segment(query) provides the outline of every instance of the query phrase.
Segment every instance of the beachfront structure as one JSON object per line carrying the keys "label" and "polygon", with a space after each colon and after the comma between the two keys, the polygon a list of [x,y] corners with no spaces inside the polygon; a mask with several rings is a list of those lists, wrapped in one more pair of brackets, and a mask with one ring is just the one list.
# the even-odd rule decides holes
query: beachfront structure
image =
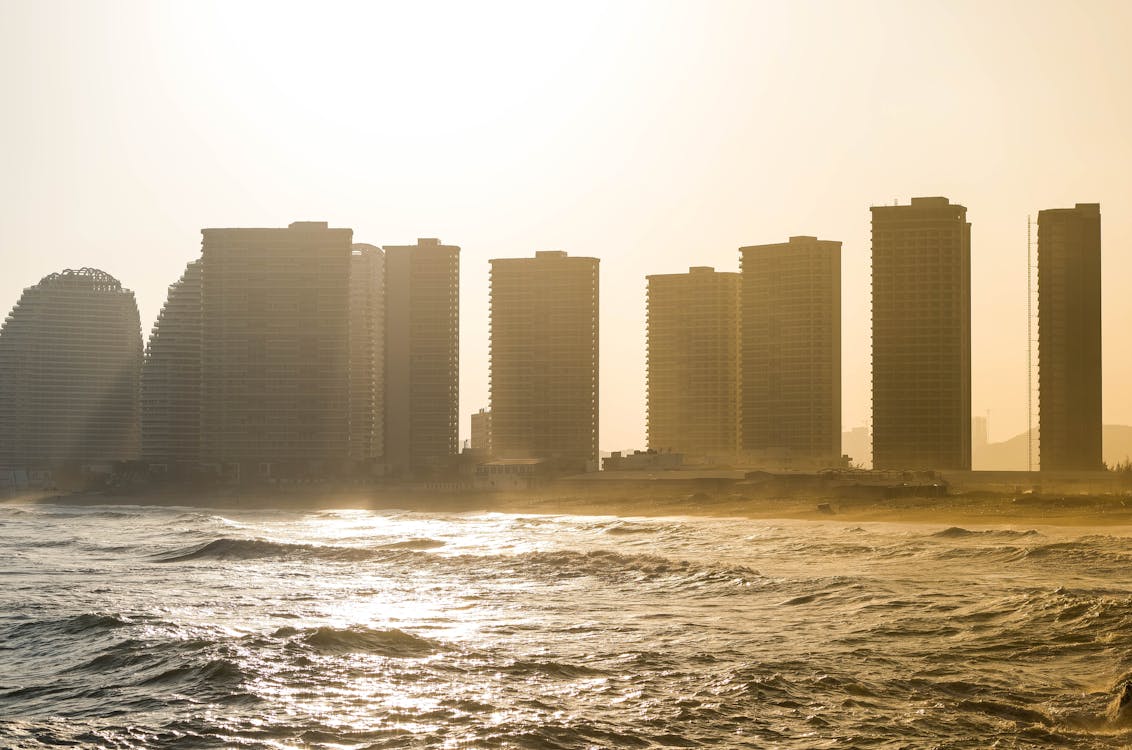
{"label": "beachfront structure", "polygon": [[784,243],[740,247],[742,284],[741,299],[741,445],[744,457],[752,464],[786,468],[819,468],[840,465],[841,449],[841,242],[796,235]]}
{"label": "beachfront structure", "polygon": [[70,465],[82,467],[136,459],[139,454],[139,381],[142,359],[140,319],[133,292],[102,270],[86,268],[53,273],[25,290],[0,328],[0,470],[51,470]]}
{"label": "beachfront structure", "polygon": [[347,458],[349,437],[349,290],[352,230],[329,228],[326,222],[296,222],[285,228],[202,229],[202,357],[201,460],[231,479],[265,479],[322,475]]}
{"label": "beachfront structure", "polygon": [[200,460],[201,352],[201,261],[190,262],[180,279],[168,288],[167,298],[152,329],[145,355],[141,376],[141,413],[142,459],[152,467],[167,470],[195,470]]}
{"label": "beachfront structure", "polygon": [[733,460],[739,447],[739,395],[740,339],[739,332],[740,274],[736,272],[716,272],[712,267],[691,267],[688,273],[648,275],[647,280],[647,434],[649,450],[670,451],[696,457]]}
{"label": "beachfront structure", "polygon": [[877,469],[971,469],[970,225],[966,218],[966,208],[943,197],[912,198],[910,205],[872,206],[872,312],[873,466]]}
{"label": "beachfront structure", "polygon": [[557,470],[595,470],[598,466],[598,325],[599,259],[588,257],[571,257],[560,251],[538,251],[533,258],[491,259],[490,346],[491,441],[493,454],[504,459],[545,459]]}
{"label": "beachfront structure", "polygon": [[354,244],[352,248],[350,270],[349,394],[350,430],[350,456],[352,460],[374,466],[384,455],[384,290],[384,250],[369,244]]}
{"label": "beachfront structure", "polygon": [[1094,203],[1077,203],[1075,208],[1041,210],[1038,215],[1038,326],[1040,433],[1040,468],[1044,471],[1082,470],[1103,470],[1102,453],[1101,228],[1100,206]]}
{"label": "beachfront structure", "polygon": [[470,449],[484,451],[490,454],[492,449],[491,440],[491,411],[481,407],[477,413],[470,414]]}
{"label": "beachfront structure", "polygon": [[444,468],[450,458],[458,453],[459,389],[459,246],[444,245],[436,238],[421,238],[413,246],[385,246],[385,387],[384,451],[387,472],[402,476]]}

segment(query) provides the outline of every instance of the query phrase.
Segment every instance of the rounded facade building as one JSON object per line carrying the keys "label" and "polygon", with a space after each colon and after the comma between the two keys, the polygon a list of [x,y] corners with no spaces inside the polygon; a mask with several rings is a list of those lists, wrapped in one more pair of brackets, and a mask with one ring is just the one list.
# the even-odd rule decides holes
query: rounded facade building
{"label": "rounded facade building", "polygon": [[51,469],[65,464],[94,465],[139,458],[140,436],[139,382],[142,358],[141,322],[133,293],[112,276],[97,269],[84,268],[53,273],[25,290],[0,329],[0,469]]}

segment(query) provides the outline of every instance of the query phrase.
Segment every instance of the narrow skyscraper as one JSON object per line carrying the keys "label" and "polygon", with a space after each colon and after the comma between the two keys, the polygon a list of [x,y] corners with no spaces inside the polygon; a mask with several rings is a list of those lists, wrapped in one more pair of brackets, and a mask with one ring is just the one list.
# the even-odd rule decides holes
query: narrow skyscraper
{"label": "narrow skyscraper", "polygon": [[141,376],[142,459],[153,468],[161,467],[166,471],[195,471],[200,460],[201,357],[202,300],[201,283],[201,262],[197,260],[188,264],[181,278],[169,287],[167,299],[153,327],[147,348]]}
{"label": "narrow skyscraper", "polygon": [[820,468],[838,465],[841,455],[841,355],[840,242],[819,240],[810,236],[796,236],[783,243],[740,248],[742,283],[742,344],[741,367],[742,416],[741,440],[745,457],[752,462],[791,468]]}
{"label": "narrow skyscraper", "polygon": [[349,315],[352,230],[329,228],[325,222],[294,222],[287,228],[202,229],[202,374],[201,459],[232,479],[322,476],[347,461],[349,436]]}
{"label": "narrow skyscraper", "polygon": [[1099,204],[1079,204],[1073,209],[1046,209],[1038,213],[1038,321],[1040,436],[1040,468],[1044,471],[1069,470],[1102,470],[1102,389],[1101,294],[1101,218]]}
{"label": "narrow skyscraper", "polygon": [[647,277],[647,374],[648,448],[660,451],[668,450],[694,457],[733,461],[739,448],[740,274],[736,272],[717,272],[711,267],[692,267],[687,274],[655,274]]}
{"label": "narrow skyscraper", "polygon": [[539,251],[534,257],[491,260],[491,435],[493,454],[502,458],[541,458],[563,471],[584,471],[598,466],[598,322],[599,260],[587,257],[570,257],[562,251]]}
{"label": "narrow skyscraper", "polygon": [[878,469],[971,469],[970,225],[966,219],[966,208],[943,197],[917,197],[908,205],[872,206],[872,310],[873,466]]}
{"label": "narrow skyscraper", "polygon": [[424,238],[410,246],[385,246],[385,463],[390,473],[402,476],[443,467],[450,457],[458,454],[459,357],[459,247],[444,245],[434,238]]}
{"label": "narrow skyscraper", "polygon": [[123,288],[119,281],[101,270],[86,268],[53,273],[25,290],[0,329],[0,469],[52,471],[70,464],[82,466],[138,459],[139,453],[139,382],[142,359],[142,343],[139,315],[133,292]]}
{"label": "narrow skyscraper", "polygon": [[380,248],[366,244],[354,244],[352,249],[350,275],[350,455],[353,460],[374,467],[384,454],[384,253]]}

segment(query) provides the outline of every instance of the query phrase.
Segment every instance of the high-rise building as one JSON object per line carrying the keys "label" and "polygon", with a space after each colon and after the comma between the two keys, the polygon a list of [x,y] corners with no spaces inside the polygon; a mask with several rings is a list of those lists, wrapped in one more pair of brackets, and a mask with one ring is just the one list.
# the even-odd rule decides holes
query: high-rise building
{"label": "high-rise building", "polygon": [[90,465],[137,459],[139,454],[139,381],[142,359],[142,344],[139,315],[133,293],[104,271],[86,268],[51,274],[25,290],[0,329],[0,468],[50,470],[67,464]]}
{"label": "high-rise building", "polygon": [[840,242],[820,240],[809,236],[794,236],[785,243],[741,247],[742,299],[741,338],[742,448],[748,460],[782,466],[811,468],[838,465],[841,455],[841,355]]}
{"label": "high-rise building", "polygon": [[169,287],[167,299],[152,329],[142,369],[141,382],[142,457],[148,464],[162,466],[169,470],[194,470],[200,461],[201,355],[201,262],[197,260],[188,264],[181,278]]}
{"label": "high-rise building", "polygon": [[1104,467],[1102,453],[1101,226],[1100,204],[1078,204],[1075,208],[1041,210],[1038,215],[1038,325],[1040,430],[1040,470],[1100,470]]}
{"label": "high-rise building", "polygon": [[438,239],[425,238],[410,246],[385,246],[385,462],[391,474],[404,475],[441,466],[458,451],[459,355],[459,246],[442,245]]}
{"label": "high-rise building", "polygon": [[354,244],[351,257],[350,283],[350,456],[354,461],[375,463],[384,455],[384,253],[380,248],[365,244]]}
{"label": "high-rise building", "polygon": [[539,251],[534,258],[491,259],[491,290],[490,317],[492,445],[494,454],[502,458],[544,458],[562,470],[584,470],[598,466],[598,322],[599,262],[597,258],[571,257],[561,251]]}
{"label": "high-rise building", "polygon": [[202,359],[201,460],[238,479],[298,476],[323,473],[348,458],[349,426],[349,303],[352,230],[328,228],[325,222],[294,222],[287,228],[202,229]]}
{"label": "high-rise building", "polygon": [[872,208],[872,309],[873,466],[878,469],[971,469],[970,225],[966,219],[966,208],[943,197],[912,198],[910,205],[878,206]]}
{"label": "high-rise building", "polygon": [[471,414],[470,421],[470,426],[471,434],[469,447],[474,450],[484,451],[490,454],[492,449],[491,440],[491,411],[482,408],[476,413]]}
{"label": "high-rise building", "polygon": [[678,452],[691,456],[733,460],[739,447],[740,274],[735,272],[717,272],[711,267],[692,267],[688,273],[651,275],[647,277],[647,415],[648,447],[654,450]]}

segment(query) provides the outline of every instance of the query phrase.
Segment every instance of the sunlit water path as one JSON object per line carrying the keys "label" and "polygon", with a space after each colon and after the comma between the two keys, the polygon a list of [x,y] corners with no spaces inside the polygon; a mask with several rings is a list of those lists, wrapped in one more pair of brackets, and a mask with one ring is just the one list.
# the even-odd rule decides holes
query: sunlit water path
{"label": "sunlit water path", "polygon": [[183,508],[0,506],[0,747],[183,748],[494,748],[682,747],[819,748],[1128,747],[1132,727],[1107,714],[1115,686],[1132,666],[1132,529],[999,529],[822,522],[341,511],[307,513],[218,511]]}

